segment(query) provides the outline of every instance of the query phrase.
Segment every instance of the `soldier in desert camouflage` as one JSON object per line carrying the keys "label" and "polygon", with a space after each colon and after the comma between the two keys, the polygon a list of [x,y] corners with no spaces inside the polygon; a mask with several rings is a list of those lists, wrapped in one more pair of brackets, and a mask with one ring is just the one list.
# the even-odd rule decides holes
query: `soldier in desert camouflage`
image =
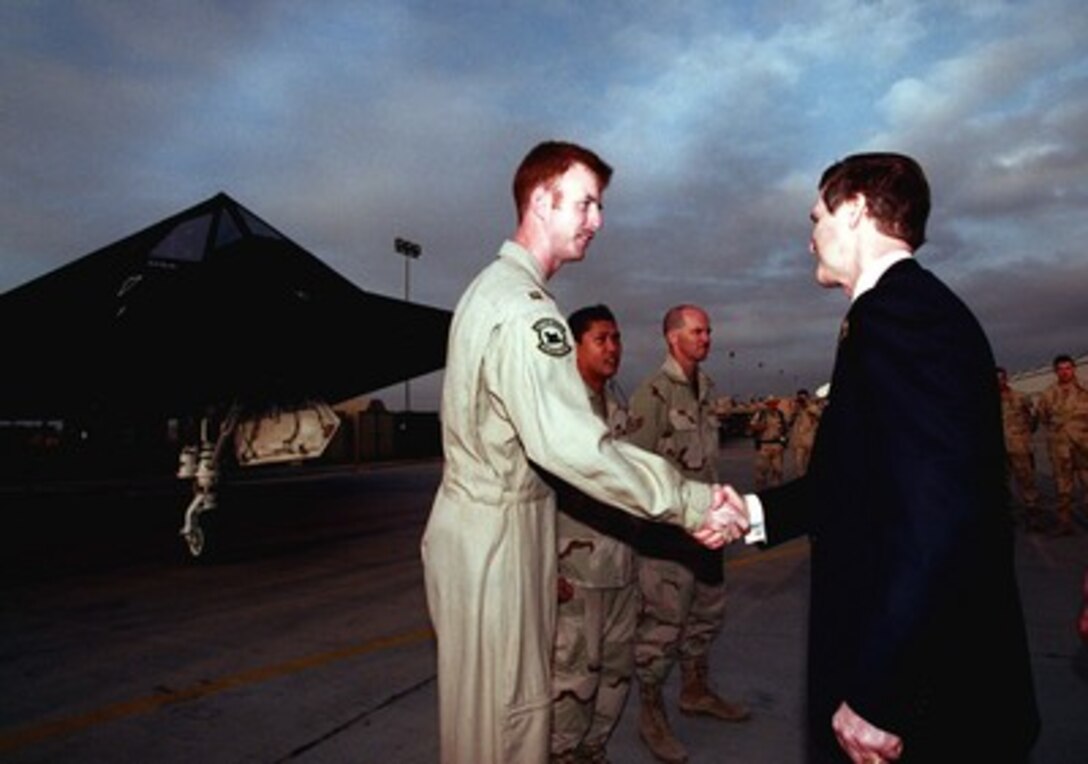
{"label": "soldier in desert camouflage", "polygon": [[[634,556],[628,540],[633,529],[628,515],[594,500],[561,482],[557,488],[557,531],[559,594],[555,651],[553,657],[551,755],[552,764],[598,764],[606,761],[606,744],[623,711],[630,685],[633,662],[633,641],[639,601],[635,580]],[[630,417],[613,381],[622,359],[621,333],[612,311],[602,304],[577,310],[567,319],[575,345],[577,367],[584,381],[593,412],[608,424],[615,437],[624,436]]]}
{"label": "soldier in desert camouflage", "polygon": [[1009,470],[1018,490],[1019,496],[1025,508],[1028,531],[1036,531],[1041,529],[1040,511],[1038,506],[1039,494],[1036,481],[1035,462],[1032,441],[1037,425],[1037,417],[1029,397],[1013,389],[1009,384],[1006,370],[999,366],[996,371],[1001,398],[1004,437]]}
{"label": "soldier in desert camouflage", "polygon": [[1088,391],[1078,382],[1075,362],[1071,356],[1059,355],[1052,361],[1057,380],[1042,393],[1038,407],[1040,422],[1046,427],[1048,448],[1056,488],[1058,524],[1054,532],[1058,535],[1072,535],[1075,531],[1072,516],[1075,483],[1080,482],[1082,491],[1088,491]]}
{"label": "soldier in desert camouflage", "polygon": [[[751,715],[743,705],[720,698],[709,686],[709,646],[722,628],[726,603],[723,553],[702,549],[667,526],[635,520],[639,527],[635,543],[638,556],[638,577],[642,601],[635,643],[635,673],[640,685],[639,735],[655,756],[665,762],[686,762],[688,753],[672,731],[664,707],[662,687],[675,661],[681,664],[680,712],[687,714],[702,714],[726,721],[743,721]],[[663,365],[637,388],[631,399],[631,412],[638,421],[627,440],[663,456],[691,479],[716,481],[720,422],[713,411],[716,397],[713,381],[699,367],[709,354],[711,328],[707,313],[695,305],[678,305],[666,312],[663,328],[668,351]]]}

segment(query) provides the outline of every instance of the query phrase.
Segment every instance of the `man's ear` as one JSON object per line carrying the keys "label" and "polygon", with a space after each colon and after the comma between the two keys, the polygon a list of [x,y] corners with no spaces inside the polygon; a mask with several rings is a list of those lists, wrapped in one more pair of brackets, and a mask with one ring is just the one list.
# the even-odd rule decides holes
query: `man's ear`
{"label": "man's ear", "polygon": [[546,184],[539,184],[534,188],[530,194],[529,205],[529,212],[537,218],[542,219],[546,217],[548,212],[552,206],[552,195],[550,187]]}
{"label": "man's ear", "polygon": [[665,332],[665,343],[670,352],[675,348],[677,341],[678,329],[671,329]]}
{"label": "man's ear", "polygon": [[867,213],[867,201],[864,194],[859,193],[842,203],[846,205],[847,217],[847,222],[851,228],[856,228],[861,222]]}

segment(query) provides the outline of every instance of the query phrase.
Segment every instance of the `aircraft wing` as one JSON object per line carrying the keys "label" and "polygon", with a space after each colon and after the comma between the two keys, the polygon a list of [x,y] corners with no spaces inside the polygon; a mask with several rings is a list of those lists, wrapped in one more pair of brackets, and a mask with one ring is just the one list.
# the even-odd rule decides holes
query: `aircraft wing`
{"label": "aircraft wing", "polygon": [[222,194],[0,296],[0,313],[9,359],[0,383],[0,419],[64,418],[72,415],[182,414],[233,401],[269,402],[315,398],[335,402],[443,368],[451,311],[412,303],[364,291]]}

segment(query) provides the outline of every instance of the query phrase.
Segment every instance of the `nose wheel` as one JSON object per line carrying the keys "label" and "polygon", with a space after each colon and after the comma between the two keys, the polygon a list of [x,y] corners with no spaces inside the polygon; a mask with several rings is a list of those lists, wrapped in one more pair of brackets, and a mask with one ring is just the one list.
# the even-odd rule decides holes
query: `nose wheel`
{"label": "nose wheel", "polygon": [[199,515],[215,507],[215,501],[214,496],[207,487],[202,487],[198,484],[196,492],[186,511],[184,524],[179,532],[188,549],[191,556],[195,558],[201,556],[205,549],[205,533],[199,522]]}
{"label": "nose wheel", "polygon": [[183,539],[187,546],[189,552],[192,557],[199,557],[202,553],[204,549],[205,539],[203,530],[199,526],[182,533]]}

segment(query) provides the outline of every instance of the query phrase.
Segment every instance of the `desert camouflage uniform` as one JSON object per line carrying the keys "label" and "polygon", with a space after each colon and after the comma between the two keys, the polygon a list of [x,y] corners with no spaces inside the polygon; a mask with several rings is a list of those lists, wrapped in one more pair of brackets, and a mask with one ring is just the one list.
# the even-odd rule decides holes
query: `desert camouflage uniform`
{"label": "desert camouflage uniform", "polygon": [[1053,384],[1042,393],[1038,406],[1039,418],[1046,428],[1048,450],[1053,472],[1057,496],[1057,512],[1061,530],[1072,530],[1074,480],[1079,479],[1082,485],[1082,491],[1088,491],[1088,415],[1088,391],[1075,380],[1067,385]]}
{"label": "desert camouflage uniform", "polygon": [[755,465],[755,489],[759,491],[767,487],[779,485],[783,478],[783,457],[789,433],[785,415],[776,408],[765,406],[754,413],[750,423],[756,448]]}
{"label": "desert camouflage uniform", "polygon": [[[641,683],[661,686],[677,659],[703,658],[722,625],[725,610],[724,561],[722,550],[707,550],[670,527],[640,521],[636,542],[639,586],[642,598],[635,644],[635,671]],[[693,479],[716,483],[719,434],[719,423],[712,406],[715,398],[713,381],[703,372],[698,373],[698,397],[675,360],[667,355],[662,367],[636,390],[631,400],[631,412],[637,424],[627,437],[631,442],[662,455]]]}
{"label": "desert camouflage uniform", "polygon": [[458,303],[451,326],[441,408],[444,459],[443,474],[422,539],[427,605],[437,639],[440,764],[541,764],[548,760],[557,577],[554,492],[533,466],[538,465],[598,500],[692,529],[700,527],[713,500],[712,486],[687,480],[663,460],[610,437],[606,425],[592,413],[574,357],[567,324],[548,292],[539,264],[524,248],[507,240],[495,261],[475,278]]}
{"label": "desert camouflage uniform", "polygon": [[1020,498],[1028,514],[1029,522],[1034,528],[1037,524],[1038,501],[1039,495],[1036,479],[1035,464],[1032,442],[1037,425],[1037,420],[1029,397],[1009,387],[1001,389],[1001,397],[1004,437],[1009,469],[1018,489]]}
{"label": "desert camouflage uniform", "polygon": [[803,476],[807,471],[808,465],[814,443],[815,435],[822,412],[822,408],[819,402],[810,399],[798,407],[794,415],[789,435],[789,441],[792,447],[796,472],[796,476]]}
{"label": "desert camouflage uniform", "polygon": [[[629,541],[633,526],[630,516],[594,501],[563,483],[557,489],[558,570],[561,580],[552,683],[553,691],[551,749],[554,762],[577,762],[604,761],[604,748],[623,710],[629,690],[633,661],[633,639],[638,611],[638,593],[634,583],[634,557]],[[629,414],[607,385],[602,396],[586,387],[594,411],[609,424],[614,437],[622,437],[628,428]]]}

